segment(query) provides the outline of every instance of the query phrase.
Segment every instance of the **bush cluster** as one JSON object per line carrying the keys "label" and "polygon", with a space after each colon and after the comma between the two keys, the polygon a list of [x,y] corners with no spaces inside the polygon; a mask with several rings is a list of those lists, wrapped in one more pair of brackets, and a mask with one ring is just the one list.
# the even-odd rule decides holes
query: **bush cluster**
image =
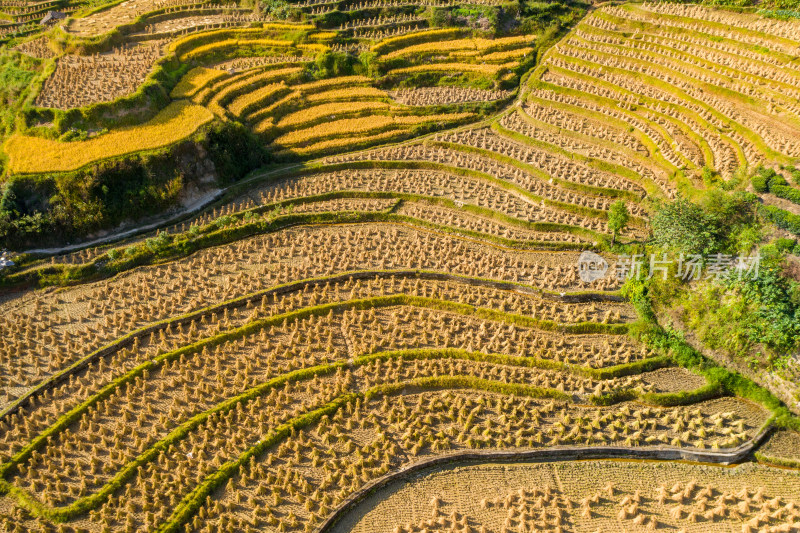
{"label": "bush cluster", "polygon": [[[754,189],[758,192],[764,193],[769,192],[779,197],[800,205],[800,190],[790,186],[785,177],[779,174],[774,169],[767,169],[759,167],[751,180]],[[794,181],[800,184],[800,172],[793,167],[789,167],[788,169]]]}
{"label": "bush cluster", "polygon": [[246,128],[237,123],[220,123],[209,126],[194,138],[162,150],[102,161],[73,172],[16,176],[7,181],[0,192],[0,241],[13,248],[22,248],[82,237],[94,231],[155,214],[174,206],[187,186],[198,183],[210,175],[216,175],[218,184],[234,182],[267,161],[264,149]]}

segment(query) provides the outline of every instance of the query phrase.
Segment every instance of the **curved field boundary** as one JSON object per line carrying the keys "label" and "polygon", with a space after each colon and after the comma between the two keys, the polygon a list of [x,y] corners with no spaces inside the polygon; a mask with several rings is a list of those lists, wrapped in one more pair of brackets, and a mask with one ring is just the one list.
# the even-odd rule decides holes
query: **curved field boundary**
{"label": "curved field boundary", "polygon": [[320,533],[325,533],[347,514],[357,507],[364,498],[394,482],[417,474],[426,469],[439,466],[488,462],[499,463],[515,461],[540,462],[571,461],[593,459],[639,459],[669,461],[687,461],[728,465],[738,462],[749,454],[753,448],[761,442],[771,430],[771,426],[766,426],[752,440],[730,451],[712,451],[681,449],[670,447],[629,448],[613,446],[560,446],[523,452],[513,451],[475,451],[452,453],[409,464],[370,482],[346,498],[316,530]]}
{"label": "curved field boundary", "polygon": [[[658,117],[671,124],[689,138],[700,150],[706,163],[712,166],[714,165],[714,157],[706,140],[695,132],[682,121],[658,110],[651,105],[657,100],[637,94],[641,101],[651,104],[647,111],[651,116]],[[575,33],[571,38],[579,42],[575,44],[571,43],[567,45],[573,49],[584,46],[598,45],[597,41],[593,41]],[[614,89],[624,94],[631,92],[623,88],[602,80],[595,79],[590,80],[599,86]],[[631,49],[627,46],[608,43],[603,43],[604,47],[610,48],[619,52],[618,56],[630,59],[623,52]],[[579,73],[575,74],[560,67],[550,65],[555,72],[566,73],[577,79],[590,79],[584,74]],[[666,127],[651,118],[643,117],[654,129],[669,135]],[[690,169],[696,166],[679,151],[674,154]],[[642,50],[643,57],[652,56],[653,64],[657,64],[654,59],[666,57],[649,50]],[[696,66],[674,58],[674,61],[684,64],[691,69],[700,69]],[[559,55],[560,60],[573,56]],[[651,44],[656,48],[662,45]],[[668,106],[673,109],[679,106]],[[710,74],[716,72],[709,69]],[[592,52],[600,52],[593,49]],[[667,139],[672,139],[671,135]]]}
{"label": "curved field boundary", "polygon": [[[543,202],[553,208],[564,212],[602,220],[607,220],[608,212],[602,210],[548,199],[531,192],[521,186],[507,180],[497,178],[487,173],[437,162],[410,160],[406,161],[380,160],[363,160],[344,163],[338,163],[322,166],[319,171],[357,168],[412,169],[433,170],[477,179],[501,188],[529,202],[538,203]],[[644,225],[644,221],[636,217],[631,217],[631,222],[635,225]]]}
{"label": "curved field boundary", "polygon": [[[330,374],[340,369],[351,369],[379,361],[394,359],[410,360],[453,359],[560,371],[603,379],[641,373],[670,365],[666,357],[657,357],[598,371],[585,367],[535,358],[452,349],[413,349],[381,352],[360,356],[352,360],[334,362],[296,370],[273,378],[194,416],[173,430],[164,438],[153,445],[124,467],[98,492],[80,499],[62,508],[49,508],[24,489],[20,489],[3,480],[0,484],[0,490],[16,497],[21,504],[36,514],[57,521],[69,520],[101,504],[128,479],[135,474],[138,468],[152,459],[160,452],[182,439],[213,415],[231,410],[238,404],[252,399],[288,382],[296,382]],[[333,405],[356,396],[369,397],[374,394],[400,391],[409,387],[434,388],[474,388],[508,394],[570,401],[570,396],[557,390],[530,386],[524,384],[499,382],[468,376],[432,376],[400,383],[379,385],[366,391],[351,394],[332,400]],[[678,405],[670,400],[676,393],[649,393],[641,395],[625,396],[624,401],[641,398],[645,403],[649,400],[657,405]],[[29,446],[40,445],[56,432],[52,431],[47,436],[41,435]],[[13,465],[5,464],[1,475],[7,475]],[[693,403],[694,396],[690,394],[684,403]],[[308,414],[300,416],[297,420],[305,419]],[[185,350],[179,349],[180,354],[186,354]],[[64,422],[68,424],[74,420]]]}
{"label": "curved field boundary", "polygon": [[[536,77],[531,79],[531,83],[534,87],[573,97],[581,102],[588,102],[617,111],[623,116],[636,120],[640,120],[650,126],[650,122],[633,112],[618,107],[613,100],[574,89],[557,85],[540,79],[548,70],[558,68],[548,64],[536,71]],[[631,124],[619,117],[613,117],[596,110],[586,108],[576,103],[564,103],[542,98],[535,95],[529,94],[527,100],[544,106],[548,106],[604,123],[608,123],[619,129],[628,129]],[[658,139],[653,138],[650,134],[635,128],[633,134],[648,150],[654,163],[659,168],[671,175],[678,171],[678,167],[665,158],[658,147]],[[571,76],[573,71],[569,71]]]}
{"label": "curved field boundary", "polygon": [[[201,249],[228,244],[234,241],[300,226],[317,226],[374,223],[396,224],[411,227],[417,230],[457,237],[508,251],[521,251],[513,246],[514,242],[480,233],[438,225],[406,216],[383,212],[325,212],[282,215],[270,220],[262,220],[219,229],[213,223],[206,226],[208,230],[192,240],[175,242],[175,237],[186,233],[173,235],[173,241],[168,247],[157,254],[142,248],[134,257],[121,261],[108,269],[108,254],[100,254],[89,262],[76,265],[42,265],[9,275],[0,280],[0,286],[15,286],[39,282],[43,285],[66,285],[103,279],[137,267],[185,257]],[[529,229],[541,231],[561,231],[599,240],[599,234],[589,229],[557,223],[532,223]],[[576,248],[582,249],[595,248],[592,244],[568,243],[543,243],[542,248],[550,249],[555,253]],[[237,219],[253,209],[231,215]]]}
{"label": "curved field boundary", "polygon": [[[63,415],[54,423],[34,438],[7,462],[0,466],[0,477],[5,477],[52,437],[79,419],[90,408],[111,395],[120,387],[167,361],[215,347],[227,342],[243,338],[272,325],[279,325],[288,320],[296,320],[314,316],[321,316],[333,311],[358,310],[405,305],[457,313],[463,316],[471,316],[549,331],[557,331],[567,333],[586,333],[625,334],[628,329],[628,324],[612,325],[587,322],[566,326],[518,315],[423,297],[400,294],[328,303],[292,311],[249,322],[243,325],[165,353],[144,362],[108,383],[97,392]],[[584,372],[601,377],[612,377],[616,371],[624,375],[640,372],[649,365],[663,366],[667,365],[668,358],[652,358],[605,369],[592,369],[575,366],[570,368],[575,372]],[[88,359],[98,357],[95,352],[74,365],[86,365]],[[56,377],[61,380],[65,379],[69,369]],[[134,335],[127,335],[123,341],[127,343],[132,341]],[[539,360],[532,357],[527,359],[534,362]],[[56,379],[51,379],[48,383],[53,383]]]}
{"label": "curved field boundary", "polygon": [[170,104],[149,121],[140,125],[124,127],[85,141],[64,142],[18,134],[8,138],[2,147],[9,156],[9,170],[15,174],[27,174],[68,172],[80,169],[103,160],[139,152],[153,150],[174,144],[195,134],[200,128],[214,119],[213,113],[202,107],[180,100]]}
{"label": "curved field boundary", "polygon": [[[493,220],[525,230],[547,232],[561,232],[590,239],[598,240],[600,234],[588,229],[561,223],[545,222],[532,222],[510,216],[502,212],[477,205],[466,203],[461,205],[446,197],[438,197],[392,191],[340,190],[314,195],[286,199],[236,212],[230,216],[241,216],[249,212],[262,214],[278,208],[311,203],[327,200],[345,198],[372,198],[395,199],[402,201],[412,201],[442,206]],[[511,239],[473,230],[431,222],[406,215],[397,215],[394,207],[382,212],[388,217],[422,227],[488,241],[510,248],[531,250],[552,249],[583,249],[592,246],[588,243],[577,243]],[[383,168],[363,165],[347,165],[342,168]],[[319,172],[306,174],[310,176]]]}
{"label": "curved field boundary", "polygon": [[[172,216],[141,227],[134,228],[95,240],[64,247],[54,250],[27,250],[21,253],[26,254],[40,253],[49,255],[70,251],[75,251],[105,243],[110,243],[149,231],[158,226],[178,223],[212,205],[219,200],[234,197],[246,191],[248,187],[269,179],[276,174],[286,172],[282,177],[291,176],[298,172],[313,170],[324,166],[323,162],[324,156],[320,158],[302,163],[291,163],[283,165],[276,169],[267,169],[253,172],[247,177],[219,192],[199,205],[188,208]],[[423,139],[430,139],[439,132],[432,132],[415,137],[386,144],[385,146],[398,146],[416,143]],[[448,131],[459,131],[463,129],[485,125],[489,125],[494,118],[490,117],[474,123],[456,127]],[[375,148],[371,146],[363,149],[347,153],[354,154],[367,152]],[[152,74],[142,84],[147,84]],[[160,61],[165,61],[164,57]]]}
{"label": "curved field boundary", "polygon": [[770,455],[755,451],[754,456],[758,461],[760,463],[781,468],[800,469],[800,459],[796,459],[784,458]]}
{"label": "curved field boundary", "polygon": [[[503,390],[507,384],[469,377],[454,376],[441,378],[423,378],[400,384],[379,386],[362,393],[354,393],[338,398],[320,409],[310,412],[280,426],[260,442],[242,454],[238,459],[222,465],[219,470],[209,476],[181,501],[169,520],[157,528],[159,533],[177,533],[203,503],[210,494],[238,472],[250,458],[259,455],[282,440],[293,432],[307,427],[319,420],[322,416],[333,413],[348,402],[360,398],[370,399],[378,395],[387,395],[399,393],[410,388],[423,389],[435,389],[448,388],[486,390],[502,393],[509,393]],[[670,446],[646,447],[639,449],[609,446],[603,447],[575,447],[587,449],[587,455],[594,449],[625,456],[632,453],[659,454],[674,460],[698,459],[708,462],[731,463],[747,455],[757,443],[761,441],[772,428],[769,419],[754,438],[736,448],[722,452],[690,451]],[[511,393],[533,397],[548,393],[548,389],[538,389],[527,387]],[[534,452],[492,452],[491,455],[502,454],[512,457]],[[376,488],[374,482],[354,494],[362,496],[367,492]],[[381,479],[386,482],[394,476],[408,474],[407,467],[398,474],[390,474]],[[434,460],[445,461],[452,460],[453,455],[445,458],[436,458],[424,463],[428,467]],[[474,454],[480,458],[480,452],[467,452],[459,455],[467,456]],[[557,448],[556,453],[563,451]],[[547,450],[536,450],[543,453]]]}
{"label": "curved field boundary", "polygon": [[[484,390],[505,393],[495,387],[507,385],[491,381],[473,378],[447,377],[443,378],[424,378],[397,385],[379,386],[363,393],[354,393],[335,400],[324,407],[301,416],[279,427],[262,441],[242,454],[238,459],[222,465],[218,471],[208,477],[181,501],[169,520],[158,528],[158,533],[179,533],[183,524],[194,515],[210,494],[238,472],[250,458],[261,454],[294,431],[308,427],[326,414],[331,414],[350,401],[359,398],[370,399],[380,394],[387,395],[399,393],[409,388],[426,389],[455,388]],[[670,446],[631,448],[611,446],[595,447],[567,447],[527,452],[489,452],[484,455],[479,452],[466,452],[433,459],[419,464],[430,466],[435,461],[447,462],[458,456],[468,457],[473,455],[480,459],[486,456],[505,456],[509,458],[522,458],[530,454],[552,453],[556,456],[565,450],[582,450],[587,459],[595,450],[609,455],[617,454],[621,457],[662,457],[673,460],[694,460],[727,464],[737,461],[746,456],[772,430],[771,419],[766,422],[753,439],[729,451],[711,452],[703,450],[692,451]],[[377,488],[376,483],[381,481],[385,483],[398,476],[407,475],[410,468],[416,471],[423,466],[412,465],[401,469],[396,473],[385,476],[354,493],[357,499]],[[529,391],[521,390],[513,394],[535,397],[548,390],[530,389]],[[349,509],[347,502],[354,503],[352,495],[340,508]],[[317,531],[324,531],[329,524],[327,520]],[[343,512],[337,512],[334,516],[341,516]]]}
{"label": "curved field boundary", "polygon": [[[554,183],[565,189],[591,195],[624,198],[637,203],[643,199],[646,193],[638,195],[633,192],[606,187],[601,187],[572,182],[547,174],[543,171],[529,164],[508,156],[486,149],[478,148],[467,145],[444,141],[428,141],[429,146],[437,146],[460,152],[476,154],[496,161],[510,165],[525,171],[545,182],[552,179]],[[557,147],[542,142],[540,147],[546,148],[548,152],[562,154]],[[615,173],[619,173],[619,168],[614,168]]]}
{"label": "curved field boundary", "polygon": [[[645,156],[626,146],[616,144],[612,141],[572,130],[561,128],[534,118],[527,110],[520,107],[515,117],[520,119],[523,123],[537,130],[542,130],[553,135],[558,135],[568,140],[582,144],[589,144],[627,158],[632,167],[638,165],[645,171],[649,172],[651,176],[643,175],[617,163],[599,158],[598,161],[605,165],[605,170],[620,174],[620,176],[638,176],[639,186],[645,190],[645,197],[658,198],[665,198],[664,184],[660,181],[669,182],[670,173],[662,166],[655,162],[649,155]],[[569,152],[557,145],[553,145],[555,150],[578,161],[583,161],[583,156]],[[541,105],[542,101],[533,97],[528,97],[528,104]],[[553,102],[553,109],[567,110],[557,102]],[[610,119],[603,123],[619,130]],[[516,135],[526,137],[520,130],[513,130]]]}
{"label": "curved field boundary", "polygon": [[[342,273],[329,276],[296,281],[249,294],[186,314],[158,321],[133,331],[94,351],[34,388],[0,412],[0,420],[15,414],[19,409],[25,407],[32,398],[68,380],[70,375],[78,373],[94,362],[131,345],[138,338],[143,338],[168,327],[186,324],[211,313],[240,308],[255,302],[265,296],[283,295],[303,290],[307,287],[350,280],[398,277],[424,280],[449,281],[476,286],[481,286],[538,296],[546,299],[568,303],[575,303],[595,301],[621,302],[625,299],[616,293],[602,293],[584,292],[566,293],[562,295],[514,282],[505,282],[488,279],[467,277],[453,274],[421,270],[363,270]],[[598,326],[619,326],[615,328],[606,328],[605,334],[624,333],[627,329],[627,324],[601,324],[586,322]],[[558,323],[551,323],[553,327],[560,327]],[[578,324],[564,324],[564,326],[574,326]],[[615,367],[603,369],[608,372]]]}
{"label": "curved field boundary", "polygon": [[[659,191],[658,184],[648,178],[642,176],[631,169],[618,164],[612,163],[571,152],[565,149],[528,136],[518,132],[511,130],[497,122],[492,125],[492,129],[502,135],[525,145],[531,145],[546,151],[557,154],[572,160],[581,162],[598,170],[622,176],[636,183],[649,193]],[[569,106],[558,102],[551,102],[533,97],[528,98],[532,101],[537,101],[556,108]],[[537,125],[530,121],[527,112],[521,107],[518,114],[524,121]],[[608,117],[598,114],[601,118],[595,119],[604,123],[612,121]],[[591,111],[584,110],[586,116],[591,117]],[[652,150],[657,150],[657,145],[651,142]],[[565,134],[570,132],[561,130],[559,133]],[[583,108],[575,107],[576,111]],[[650,139],[643,135],[644,139]],[[674,167],[673,171],[678,169]],[[562,92],[566,92],[565,88]],[[660,152],[652,152],[658,154]]]}
{"label": "curved field boundary", "polygon": [[[668,174],[666,169],[653,162],[652,158],[643,155],[625,146],[616,144],[612,141],[555,126],[532,117],[521,105],[516,110],[516,115],[525,123],[537,129],[541,129],[581,143],[587,143],[610,150],[626,157],[632,162],[639,165],[654,174]],[[570,152],[562,147],[529,137],[520,132],[504,128],[498,121],[498,126],[513,135],[518,135],[517,140],[535,145],[542,142],[542,148],[546,148],[554,152],[582,162],[596,161],[599,169],[614,173],[638,182],[639,186],[645,191],[645,196],[656,197],[663,196],[663,191],[656,180],[642,175],[620,164],[597,158],[591,158]],[[542,100],[532,97],[528,97],[527,101],[543,103]],[[561,109],[557,106],[564,105],[558,102],[552,102],[553,108]],[[612,124],[610,117],[606,117],[605,123]]]}
{"label": "curved field boundary", "polygon": [[[676,97],[706,110],[716,119],[723,123],[729,123],[731,128],[748,141],[763,154],[782,163],[790,164],[793,159],[770,148],[756,132],[729,117],[710,105],[693,97],[677,86],[664,84],[662,80],[646,74],[620,67],[605,66],[606,72],[638,80],[648,85],[661,88]],[[719,87],[695,80],[686,75],[675,71],[670,71],[674,77],[690,85],[694,85],[712,93],[716,90],[726,94],[731,98],[737,98]],[[559,58],[569,63],[591,68],[595,68],[599,64],[561,54],[554,50],[553,54],[558,54]],[[650,64],[645,61],[627,58],[626,61],[639,66],[646,66]],[[598,51],[593,51],[598,57],[618,57],[611,54]],[[666,134],[665,139],[672,138]],[[565,88],[557,88],[563,92]],[[586,97],[587,93],[582,96]]]}
{"label": "curved field boundary", "polygon": [[[381,352],[343,361],[301,369],[283,374],[224,401],[212,408],[196,415],[173,430],[166,437],[154,444],[120,470],[112,479],[98,491],[61,508],[51,508],[42,503],[26,490],[18,488],[4,479],[0,481],[0,490],[13,496],[24,506],[38,516],[43,516],[54,521],[63,521],[72,519],[98,506],[137,472],[139,467],[151,461],[158,453],[184,438],[214,414],[227,412],[241,403],[262,395],[279,386],[333,373],[337,370],[357,367],[379,360],[398,358],[410,360],[436,358],[440,356],[457,359],[461,356],[466,360],[504,360],[503,356],[491,356],[486,354],[443,350],[412,351]],[[468,376],[441,376],[419,378],[406,382],[383,384],[362,392],[356,392],[342,396],[317,409],[294,420],[301,420],[312,414],[325,409],[327,405],[336,404],[358,397],[368,397],[386,390],[401,390],[407,387],[436,388],[468,387],[515,395],[568,401],[570,396],[557,390],[530,386],[524,384],[499,382]],[[1,468],[3,477],[8,474],[12,465],[8,463]],[[48,438],[39,436],[35,441],[37,447]]]}

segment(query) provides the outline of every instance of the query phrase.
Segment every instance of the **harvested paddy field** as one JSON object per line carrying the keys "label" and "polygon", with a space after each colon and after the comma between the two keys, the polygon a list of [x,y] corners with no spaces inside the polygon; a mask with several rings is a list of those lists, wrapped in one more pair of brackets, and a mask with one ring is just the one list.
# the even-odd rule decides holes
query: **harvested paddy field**
{"label": "harvested paddy field", "polygon": [[[72,16],[47,32],[30,27],[7,41],[10,65],[26,85],[3,118],[0,247],[15,250],[0,268],[0,531],[69,533],[200,532],[526,533],[536,531],[794,531],[800,528],[799,419],[772,394],[780,375],[782,400],[800,390],[794,357],[797,283],[793,281],[794,219],[770,198],[798,204],[800,150],[799,23],[693,5],[634,3],[581,6],[565,3],[520,6],[404,1],[215,4],[169,0],[130,0],[89,5],[66,2]],[[695,332],[660,323],[663,315],[725,306]],[[763,281],[747,284],[736,257],[764,252]],[[718,269],[691,282],[665,263],[669,252],[697,268]],[[734,366],[716,355],[724,349],[741,350]]]}
{"label": "harvested paddy field", "polygon": [[424,470],[406,481],[393,482],[366,498],[327,532],[382,533],[426,531],[478,531],[493,532],[527,530],[549,531],[566,530],[574,531],[681,530],[689,532],[728,531],[791,530],[798,527],[800,478],[797,472],[749,464],[727,467],[655,461],[602,461],[593,460],[538,463],[479,464]]}

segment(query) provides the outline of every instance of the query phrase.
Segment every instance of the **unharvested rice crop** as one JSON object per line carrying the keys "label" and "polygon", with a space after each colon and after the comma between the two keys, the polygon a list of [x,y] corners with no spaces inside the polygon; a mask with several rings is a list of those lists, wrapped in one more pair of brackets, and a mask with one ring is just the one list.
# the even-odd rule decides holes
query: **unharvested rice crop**
{"label": "unharvested rice crop", "polygon": [[309,102],[330,101],[338,100],[337,101],[362,98],[382,98],[387,96],[386,92],[373,87],[353,87],[349,88],[336,89],[308,95],[306,98]]}
{"label": "unharvested rice crop", "polygon": [[389,71],[389,74],[410,74],[429,71],[436,72],[450,72],[454,73],[467,72],[472,72],[491,76],[495,76],[499,71],[514,68],[518,63],[507,63],[498,65],[490,64],[453,63],[433,63],[399,68]]}
{"label": "unharvested rice crop", "polygon": [[274,81],[289,79],[293,76],[302,72],[302,67],[290,67],[288,68],[268,69],[262,72],[254,72],[242,74],[229,80],[224,86],[218,89],[216,87],[212,88],[213,97],[211,101],[219,103],[231,97],[229,96],[243,91],[256,84],[268,83]]}
{"label": "unharvested rice crop", "polygon": [[259,120],[253,127],[253,131],[257,134],[263,134],[272,131],[274,127],[274,119],[271,117],[267,117]]}
{"label": "unharvested rice crop", "polygon": [[169,95],[173,98],[189,98],[195,95],[201,89],[207,85],[212,83],[227,75],[225,71],[201,67],[196,67],[188,72],[173,89]]}
{"label": "unharvested rice crop", "polygon": [[249,115],[248,119],[252,121],[259,121],[265,118],[271,118],[274,122],[274,117],[271,116],[276,110],[286,105],[288,105],[294,102],[302,96],[298,91],[290,91],[287,95],[280,98],[266,107],[258,110]]}
{"label": "unharvested rice crop", "polygon": [[[496,39],[485,39],[477,38],[424,42],[395,50],[383,56],[382,59],[391,59],[408,55],[414,55],[432,53],[440,53],[467,50],[473,50],[481,52],[488,50],[495,51],[503,51],[509,48],[517,48],[518,45],[524,45],[534,41],[537,37],[530,35],[525,36],[511,37]],[[520,49],[531,50],[528,46]]]}
{"label": "unharvested rice crop", "polygon": [[368,83],[372,81],[370,78],[363,76],[345,76],[319,80],[303,84],[297,85],[296,89],[305,94],[316,92],[334,87],[347,87],[355,85]]}
{"label": "unharvested rice crop", "polygon": [[265,37],[278,33],[290,31],[304,32],[315,29],[310,25],[300,25],[276,23],[265,23],[262,27],[263,29],[252,28],[240,29],[224,29],[206,32],[196,35],[188,35],[175,40],[170,43],[168,49],[172,52],[182,52],[196,47],[198,42],[237,40],[239,38],[254,38]]}
{"label": "unharvested rice crop", "polygon": [[507,62],[510,60],[518,59],[534,52],[534,48],[529,47],[517,48],[519,49],[501,51],[485,54],[480,56],[481,60],[496,62]]}
{"label": "unharvested rice crop", "polygon": [[367,133],[396,125],[412,125],[433,122],[458,121],[473,116],[469,113],[456,113],[454,114],[410,116],[395,115],[391,116],[385,115],[370,115],[365,117],[334,120],[314,126],[310,128],[292,131],[277,138],[274,142],[279,145],[294,145],[334,135],[338,135],[358,133]]}
{"label": "unharvested rice crop", "polygon": [[302,155],[317,154],[335,149],[343,149],[352,146],[358,146],[382,142],[386,142],[404,133],[407,130],[400,128],[394,128],[387,131],[371,135],[359,135],[355,137],[345,137],[337,138],[315,142],[302,147],[291,147],[290,151],[295,154]]}
{"label": "unharvested rice crop", "polygon": [[307,31],[314,30],[316,27],[312,24],[293,24],[289,23],[267,22],[269,23],[264,23],[262,27],[266,30],[271,31]]}
{"label": "unharvested rice crop", "polygon": [[39,137],[17,134],[11,136],[4,145],[4,151],[9,155],[9,167],[13,173],[36,173],[66,171],[73,170],[97,160],[165,146],[190,136],[199,128],[213,119],[213,114],[203,107],[184,101],[178,101],[170,104],[145,124],[117,129],[87,141],[61,142]]}
{"label": "unharvested rice crop", "polygon": [[336,115],[344,115],[361,112],[388,108],[390,104],[383,102],[367,101],[365,102],[339,103],[333,103],[323,104],[307,108],[297,112],[286,115],[277,123],[278,127],[285,128],[319,120],[323,118],[335,119]]}
{"label": "unharvested rice crop", "polygon": [[465,50],[477,50],[477,45],[473,39],[460,39],[458,40],[453,40],[426,42],[398,49],[383,56],[384,59],[391,59],[408,55],[412,55],[430,53],[442,53]]}
{"label": "unharvested rice crop", "polygon": [[407,46],[411,46],[419,42],[443,40],[460,35],[463,31],[458,28],[448,28],[446,29],[438,29],[408,33],[394,37],[387,38],[372,46],[371,50],[380,54],[385,54],[390,51]]}
{"label": "unharvested rice crop", "polygon": [[266,102],[270,102],[277,95],[288,90],[287,86],[282,80],[281,82],[269,84],[250,92],[248,92],[236,98],[227,106],[229,111],[235,115],[242,116],[255,107]]}
{"label": "unharvested rice crop", "polygon": [[478,49],[487,52],[503,50],[509,48],[515,48],[521,45],[529,44],[535,41],[539,36],[532,34],[527,34],[525,35],[515,36],[492,39],[487,39],[477,38],[474,40]]}
{"label": "unharvested rice crop", "polygon": [[295,48],[301,51],[316,53],[322,52],[328,49],[327,45],[320,44],[294,43],[293,41],[273,39],[227,39],[219,41],[213,42],[193,48],[179,56],[180,61],[187,62],[215,52],[222,52],[226,50],[235,50],[242,47],[259,48],[263,48],[267,49],[274,48],[278,49]]}

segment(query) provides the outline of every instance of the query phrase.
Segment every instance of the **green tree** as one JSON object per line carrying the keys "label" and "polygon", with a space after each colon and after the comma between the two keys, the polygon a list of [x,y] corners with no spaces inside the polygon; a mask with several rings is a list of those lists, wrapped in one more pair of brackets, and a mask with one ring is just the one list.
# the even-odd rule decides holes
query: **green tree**
{"label": "green tree", "polygon": [[612,245],[616,240],[617,234],[624,229],[629,221],[629,214],[625,201],[619,200],[610,206],[608,218],[608,224],[609,228],[612,232]]}
{"label": "green tree", "polygon": [[651,222],[654,243],[666,248],[676,249],[685,253],[707,254],[713,252],[716,248],[719,235],[719,229],[716,218],[708,214],[702,207],[683,198],[680,198],[674,202],[665,205],[658,210]]}

